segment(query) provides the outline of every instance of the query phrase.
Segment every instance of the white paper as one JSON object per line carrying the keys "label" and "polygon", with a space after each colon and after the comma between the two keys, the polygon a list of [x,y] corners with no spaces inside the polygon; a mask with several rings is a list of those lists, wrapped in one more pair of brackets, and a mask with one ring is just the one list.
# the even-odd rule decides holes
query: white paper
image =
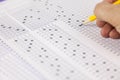
{"label": "white paper", "polygon": [[100,36],[99,30],[94,23],[89,24],[84,26],[80,26],[83,20],[85,20],[89,15],[93,14],[94,6],[95,8],[96,3],[101,2],[94,0],[90,1],[86,0],[82,1],[83,0],[30,0],[22,1],[24,0],[13,1],[15,0],[9,1],[4,2],[2,7],[0,7],[2,11],[1,10],[0,25],[0,36],[1,40],[0,47],[0,79],[4,80],[8,79],[9,80],[62,80],[120,80],[120,67],[119,60],[120,62],[119,49],[119,40],[105,39]]}

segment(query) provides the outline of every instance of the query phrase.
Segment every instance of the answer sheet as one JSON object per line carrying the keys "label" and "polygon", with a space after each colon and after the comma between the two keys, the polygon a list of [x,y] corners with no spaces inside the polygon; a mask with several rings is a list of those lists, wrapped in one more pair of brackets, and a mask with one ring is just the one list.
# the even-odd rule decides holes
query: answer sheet
{"label": "answer sheet", "polygon": [[97,0],[87,1],[89,0],[30,0],[6,0],[0,4],[0,10],[1,8],[0,17],[0,80],[119,80],[120,78],[120,62],[119,64],[120,58],[120,40],[105,39],[100,36],[99,29],[94,22],[86,25],[81,26],[82,22],[90,15],[93,14],[93,11],[96,4],[102,0],[95,1]]}

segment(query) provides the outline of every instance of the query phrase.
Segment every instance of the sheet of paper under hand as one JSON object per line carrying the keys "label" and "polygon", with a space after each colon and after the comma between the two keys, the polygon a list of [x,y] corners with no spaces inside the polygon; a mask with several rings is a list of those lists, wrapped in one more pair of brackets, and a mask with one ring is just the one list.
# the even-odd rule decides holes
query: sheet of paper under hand
{"label": "sheet of paper under hand", "polygon": [[120,80],[120,55],[119,51],[120,49],[119,40],[105,39],[101,37],[99,33],[99,29],[97,28],[95,23],[84,25],[80,24],[90,15],[91,15],[95,5],[98,1],[94,0],[90,1],[86,0],[33,0],[11,0],[9,3],[9,0],[5,4],[5,7],[0,8],[2,9],[0,16],[0,71],[0,80]]}

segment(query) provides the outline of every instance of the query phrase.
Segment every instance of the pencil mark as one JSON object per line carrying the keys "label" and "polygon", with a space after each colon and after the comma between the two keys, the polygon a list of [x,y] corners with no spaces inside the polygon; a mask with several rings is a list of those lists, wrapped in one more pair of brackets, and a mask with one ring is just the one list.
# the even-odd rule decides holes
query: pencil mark
{"label": "pencil mark", "polygon": [[83,24],[78,25],[81,26],[83,26]]}

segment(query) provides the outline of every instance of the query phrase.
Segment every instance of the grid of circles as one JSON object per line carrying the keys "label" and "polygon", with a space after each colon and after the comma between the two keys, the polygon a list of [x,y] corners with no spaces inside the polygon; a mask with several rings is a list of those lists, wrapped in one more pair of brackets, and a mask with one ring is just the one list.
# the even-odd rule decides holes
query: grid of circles
{"label": "grid of circles", "polygon": [[3,16],[5,17],[1,17],[0,22],[0,35],[6,39],[9,39],[20,35],[28,32],[27,30],[20,25],[15,22],[15,21],[11,19],[7,16],[8,17]]}
{"label": "grid of circles", "polygon": [[[102,38],[99,33],[100,33],[98,29],[95,24],[90,25],[91,24],[83,26],[82,23],[84,20],[81,19],[85,19],[88,17],[84,15],[81,16],[81,14],[76,14],[69,12],[66,10],[62,9],[63,12],[64,10],[64,14],[59,14],[57,15],[61,17],[58,19],[61,19],[65,22],[70,25],[75,29],[87,37],[93,40],[98,43],[98,44],[102,46],[108,50],[109,50],[114,54],[117,56],[120,56],[119,50],[120,50],[119,46],[120,40],[115,41],[117,40],[106,39]],[[86,17],[83,17],[84,16]],[[88,27],[89,26],[89,29]],[[112,43],[114,44],[111,44]]]}
{"label": "grid of circles", "polygon": [[[74,38],[67,33],[60,29],[59,26],[52,24],[42,27],[38,30],[37,29],[37,33],[51,43],[66,54],[67,55],[75,61],[80,64],[80,66],[84,67],[85,68],[93,74],[95,75],[93,76],[99,76],[100,79],[107,80],[105,79],[112,80],[119,80],[120,76],[120,69],[115,65],[109,61],[105,59],[101,56],[88,47],[84,45]],[[104,77],[105,76],[107,77]]]}
{"label": "grid of circles", "polygon": [[49,23],[50,22],[52,22],[58,20],[60,16],[60,14],[62,14],[65,12],[63,11],[62,11],[61,7],[57,6],[52,5],[54,4],[48,3],[46,0],[46,2],[39,4],[37,4],[37,5],[33,3],[34,4],[29,6],[24,9],[17,10],[14,14],[10,14],[14,17],[19,21],[25,25],[32,30],[38,29],[39,27]]}
{"label": "grid of circles", "polygon": [[24,62],[24,59],[20,57],[17,53],[8,46],[4,41],[0,39],[0,51],[2,52],[1,54],[3,55],[0,55],[0,72],[2,72],[3,76],[5,73],[5,77],[11,79],[9,80],[13,79],[11,80],[17,80],[15,79],[20,80],[39,80],[41,75],[39,75],[39,73],[32,67],[30,66],[32,65],[28,64],[25,60]]}
{"label": "grid of circles", "polygon": [[[23,53],[20,53],[26,56],[22,56],[25,58],[23,59],[28,58],[32,60],[33,60],[34,63],[40,66],[39,68],[41,67],[46,72],[55,79],[62,80],[81,80],[79,79],[86,80],[90,80],[90,79],[78,70],[73,67],[72,65],[67,62],[62,58],[58,55],[57,56],[57,51],[56,53],[52,51],[47,47],[44,45],[39,41],[33,37],[29,34],[28,34],[21,36],[14,39],[9,42],[14,43],[15,46],[20,49]],[[31,63],[30,61],[29,63]],[[35,67],[34,65],[33,67]]]}
{"label": "grid of circles", "polygon": [[[120,55],[119,50],[120,50],[119,46],[120,46],[119,42],[120,44],[120,40],[106,39],[102,37],[101,37],[99,33],[100,33],[99,30],[94,27],[91,28],[90,27],[88,31],[87,27],[85,27],[84,30],[83,35],[84,35],[89,38],[92,39],[92,40],[100,45],[114,54],[114,55],[119,57]],[[76,30],[80,32],[79,28],[78,30],[77,28]],[[97,33],[97,34],[96,35],[96,33]]]}
{"label": "grid of circles", "polygon": [[[100,42],[103,42],[107,40],[105,40],[100,37],[100,38],[98,38],[98,34],[96,35],[93,32],[95,32],[99,30],[96,30],[96,28],[93,27],[89,27],[89,31],[88,28],[86,26],[83,28],[83,27],[82,28],[80,23],[81,21],[77,20],[81,18],[75,18],[73,17],[71,18],[71,16],[75,16],[75,14],[71,14],[70,16],[67,15],[67,18],[65,14],[66,14],[65,11],[61,11],[65,13],[61,15],[59,13],[58,16],[63,16],[65,18],[63,20],[66,21],[67,20],[67,21],[70,25],[72,25],[72,26],[81,26],[75,30],[78,30],[83,33],[83,34],[86,35],[88,38],[91,38],[91,39],[96,39],[93,37],[93,35],[95,35],[95,37],[97,37],[97,39],[95,41],[97,41],[97,43],[99,43],[100,45],[104,46],[106,49],[110,49],[113,52],[116,53],[116,52],[119,52],[119,48],[116,48],[116,46],[120,46],[118,44],[119,41],[113,41],[114,44],[111,44],[111,42],[109,42],[109,40],[107,41],[107,44],[109,44],[109,45],[105,46],[106,45]],[[74,21],[76,21],[75,25],[73,24],[73,21],[70,20],[73,19],[73,18],[76,19]],[[115,46],[113,49],[110,49],[111,46]],[[97,40],[102,39],[101,41],[97,41]],[[45,9],[50,10],[48,8]],[[59,11],[56,11],[56,12],[59,12]],[[117,45],[114,45],[114,44],[117,44]],[[119,54],[117,54],[119,56]],[[76,27],[73,27],[76,28]],[[99,33],[97,32],[97,33]],[[92,33],[90,34],[90,33]],[[57,41],[56,42],[57,43]],[[110,46],[108,47],[108,46]],[[118,49],[116,50],[116,49]],[[113,51],[113,50],[115,50]],[[68,20],[67,19],[68,19]],[[89,25],[88,25],[89,26]],[[90,31],[91,30],[91,31]],[[93,31],[94,30],[94,31]],[[91,36],[92,35],[92,36]],[[115,49],[114,48],[115,48]],[[115,51],[115,52],[114,51]]]}
{"label": "grid of circles", "polygon": [[[87,37],[91,39],[95,42],[97,43],[106,49],[110,51],[114,54],[116,54],[114,55],[119,57],[120,55],[119,51],[120,49],[119,47],[120,45],[119,46],[120,40],[118,40],[106,39],[101,36],[100,35],[100,31],[96,26],[95,24],[82,25],[82,21],[83,22],[85,21],[81,19],[82,20],[77,20],[81,18],[73,17],[75,18],[71,18],[74,20],[69,21],[71,20],[66,20],[67,18],[66,19],[62,18],[61,19],[72,27],[74,27],[72,28],[86,36]],[[83,19],[85,19],[84,16]],[[68,16],[71,17],[73,16]]]}
{"label": "grid of circles", "polygon": [[114,54],[119,57],[120,55],[119,50],[120,50],[119,46],[120,40],[118,40],[106,39],[100,36],[100,31],[96,26],[96,24],[92,23],[94,24],[83,25],[82,23],[85,21],[82,19],[87,19],[88,16],[86,16],[83,14],[75,14],[72,12],[68,12],[70,11],[64,10],[62,7],[62,9],[64,12],[64,14],[59,14],[60,17],[58,18],[63,21],[72,27],[77,31],[78,31],[87,37],[93,40],[103,47],[107,49],[108,50],[109,50]]}

